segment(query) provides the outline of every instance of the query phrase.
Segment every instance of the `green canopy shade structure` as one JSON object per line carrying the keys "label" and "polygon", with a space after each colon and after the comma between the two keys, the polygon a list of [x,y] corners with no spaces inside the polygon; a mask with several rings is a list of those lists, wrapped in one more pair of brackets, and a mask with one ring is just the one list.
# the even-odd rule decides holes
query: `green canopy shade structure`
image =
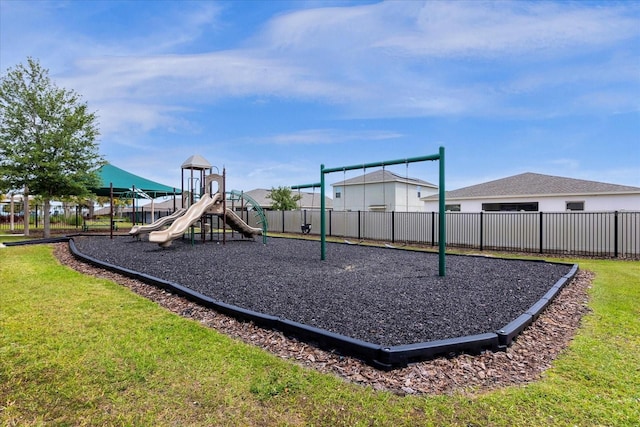
{"label": "green canopy shade structure", "polygon": [[113,184],[113,192],[114,196],[134,197],[133,191],[135,188],[135,198],[145,197],[138,192],[142,192],[152,198],[180,194],[181,190],[158,183],[145,178],[141,177],[110,164],[106,164],[98,169],[98,174],[101,180],[101,186],[92,190],[98,196],[105,196],[109,197],[111,195],[110,188]]}

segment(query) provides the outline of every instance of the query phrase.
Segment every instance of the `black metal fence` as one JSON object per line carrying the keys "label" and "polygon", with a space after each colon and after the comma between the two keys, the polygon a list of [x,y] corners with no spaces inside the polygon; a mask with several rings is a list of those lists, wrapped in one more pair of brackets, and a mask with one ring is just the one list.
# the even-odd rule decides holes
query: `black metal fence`
{"label": "black metal fence", "polygon": [[[81,208],[77,207],[72,209],[65,213],[57,210],[50,214],[50,228],[53,230],[59,230],[78,229],[82,228],[84,219]],[[0,205],[0,231],[11,232],[20,232],[24,230],[24,225],[25,221],[22,203],[14,203],[14,212],[18,212],[12,216],[8,208],[9,203]],[[42,205],[36,205],[30,209],[30,227],[39,228],[43,227],[44,210]]]}
{"label": "black metal fence", "polygon": [[[606,257],[640,258],[640,212],[615,211],[611,212],[484,212],[472,213],[446,212],[446,238],[448,246],[485,250],[502,250],[546,254],[579,255]],[[438,240],[438,212],[398,212],[330,211],[326,217],[327,235],[349,239],[386,241],[392,243],[415,243],[437,246]],[[312,234],[320,234],[320,211],[305,211],[267,212],[269,230],[288,233],[300,233],[302,224],[310,224]]]}
{"label": "black metal fence", "polygon": [[[87,222],[94,222],[101,219],[107,219],[109,215],[107,214],[94,215],[90,217],[87,208],[75,207],[65,212],[61,210],[56,210],[50,214],[50,226],[51,230],[63,230],[76,229],[81,230],[87,228]],[[147,207],[141,207],[134,212],[129,208],[125,209],[122,213],[115,212],[118,222],[122,222],[135,224],[150,223],[164,216],[170,215],[173,211],[169,209],[154,209],[153,211]],[[8,203],[0,203],[0,231],[19,232],[24,231],[24,218],[23,207],[21,202],[14,203],[14,209],[13,222]],[[31,207],[30,212],[30,227],[41,228],[43,225],[44,209],[42,205],[36,205]]]}

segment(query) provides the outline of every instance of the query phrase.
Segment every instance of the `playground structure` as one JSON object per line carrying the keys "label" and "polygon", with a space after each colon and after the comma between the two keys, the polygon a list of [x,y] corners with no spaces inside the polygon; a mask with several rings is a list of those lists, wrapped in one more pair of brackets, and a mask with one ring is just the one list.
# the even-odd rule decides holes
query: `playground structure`
{"label": "playground structure", "polygon": [[[331,243],[331,259],[325,260],[324,177],[326,173],[396,164],[440,160],[439,276],[445,276],[444,150],[441,146],[439,154],[434,155],[326,169],[321,165],[321,183],[291,187],[296,189],[321,187],[321,263],[306,254],[305,245],[313,244],[302,239],[290,241],[274,240],[275,250],[259,251],[263,262],[259,269],[255,269],[255,257],[248,255],[248,250],[258,250],[258,245],[221,247],[213,246],[216,256],[212,258],[210,249],[188,248],[188,244],[177,244],[171,258],[174,263],[170,269],[155,261],[155,251],[144,251],[133,260],[112,244],[102,247],[89,243],[85,248],[95,252],[87,257],[76,250],[72,240],[69,245],[74,255],[89,262],[135,277],[144,276],[144,280],[242,320],[250,320],[263,327],[273,328],[328,350],[357,357],[377,368],[387,370],[418,361],[461,352],[477,353],[504,349],[548,306],[565,284],[572,280],[578,269],[578,265],[466,256],[455,257],[450,261],[457,274],[447,278],[415,273],[436,263],[435,254]],[[186,165],[191,172],[188,210],[165,222],[172,222],[168,229],[150,232],[149,242],[165,247],[191,229],[199,221],[202,235],[208,217],[216,216],[233,229],[247,236],[266,235],[266,219],[261,223],[264,228],[252,227],[234,212],[233,204],[237,201],[251,210],[251,202],[240,192],[225,192],[225,171],[220,175]],[[214,274],[202,275],[200,270],[191,268],[191,261],[199,255],[203,265],[206,261],[213,272],[231,263],[244,274],[231,280]],[[117,260],[117,265],[101,262],[99,256]],[[312,225],[301,215],[303,229]],[[196,196],[196,183],[203,183]],[[231,201],[232,209],[227,209],[227,201]],[[487,316],[486,307],[490,307],[491,316]],[[131,268],[142,268],[141,274]],[[550,278],[558,279],[552,286]],[[201,177],[193,176],[197,169]],[[150,262],[140,262],[144,256]]]}
{"label": "playground structure", "polygon": [[[382,167],[400,164],[406,164],[407,166],[411,163],[429,161],[439,161],[439,215],[438,219],[439,239],[438,245],[439,261],[439,276],[446,276],[446,261],[445,257],[446,239],[445,196],[445,148],[440,146],[438,154],[410,158],[391,160],[330,168],[325,168],[324,164],[321,165],[320,170],[321,180],[317,183],[298,185],[291,186],[291,189],[320,188],[320,216],[321,260],[326,260],[326,217],[325,194],[325,175],[330,173],[339,172],[345,172],[349,170],[364,169],[376,167]],[[307,224],[306,219],[301,224],[302,233],[307,234],[310,230],[311,224]]]}
{"label": "playground structure", "polygon": [[[135,227],[131,230],[130,234],[137,237],[142,233],[149,233],[149,242],[157,243],[162,247],[169,247],[173,240],[183,237],[189,230],[192,242],[195,240],[195,227],[198,222],[202,242],[206,241],[206,229],[210,231],[213,241],[214,217],[220,218],[225,226],[222,232],[222,242],[226,244],[226,225],[246,238],[253,238],[258,235],[263,235],[263,243],[266,243],[267,225],[266,217],[257,203],[243,193],[236,191],[225,192],[226,172],[224,168],[222,174],[212,172],[212,167],[202,156],[194,155],[187,159],[182,165],[183,197],[183,206],[189,206],[167,217],[163,217],[151,224]],[[254,211],[257,222],[262,227],[252,227],[240,216],[235,212],[237,200],[240,202],[239,211]],[[187,179],[188,193],[184,188],[184,174],[185,170],[191,171]],[[231,208],[227,206],[227,201],[231,202]],[[218,184],[215,192],[213,183]]]}
{"label": "playground structure", "polygon": [[165,226],[170,224],[178,218],[182,216],[187,210],[183,208],[180,208],[170,215],[162,217],[150,224],[134,225],[129,232],[130,235],[139,237],[142,234],[149,233],[153,231],[159,230]]}

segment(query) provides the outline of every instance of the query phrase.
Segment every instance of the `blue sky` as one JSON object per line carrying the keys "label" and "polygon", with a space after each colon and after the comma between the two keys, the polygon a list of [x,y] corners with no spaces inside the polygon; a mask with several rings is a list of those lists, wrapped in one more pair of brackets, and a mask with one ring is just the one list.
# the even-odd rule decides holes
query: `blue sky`
{"label": "blue sky", "polygon": [[[30,1],[0,0],[0,67],[2,73],[31,56],[38,59],[58,85],[78,92],[99,117],[101,153],[113,164],[165,184],[180,187],[180,164],[193,153],[202,155],[218,168],[226,167],[228,189],[251,190],[319,181],[319,164],[334,167],[433,154],[445,146],[448,190],[528,171],[640,187],[640,1],[573,2],[357,1]],[[437,163],[410,164],[408,175],[437,183]],[[328,184],[344,179],[340,173],[327,176]],[[402,164],[390,170],[403,175],[408,172]]]}

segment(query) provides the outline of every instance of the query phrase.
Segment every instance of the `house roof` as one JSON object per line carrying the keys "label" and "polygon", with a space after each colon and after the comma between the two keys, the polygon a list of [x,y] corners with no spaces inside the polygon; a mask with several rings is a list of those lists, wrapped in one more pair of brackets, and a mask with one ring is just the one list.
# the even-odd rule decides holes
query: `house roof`
{"label": "house roof", "polygon": [[[168,209],[171,210],[174,208],[174,198],[169,196],[166,200],[158,201],[156,200],[154,204],[154,208],[160,210]],[[175,206],[177,210],[183,207],[182,205],[183,199],[179,194],[175,199]],[[151,207],[151,203],[146,203],[143,207],[150,209]]]}
{"label": "house roof", "polygon": [[338,186],[357,185],[387,182],[396,182],[413,185],[419,185],[427,187],[437,188],[437,185],[428,182],[420,179],[402,176],[389,171],[387,170],[381,169],[349,179],[331,184],[333,186]]}
{"label": "house roof", "polygon": [[[466,199],[496,197],[533,196],[609,194],[640,194],[640,187],[636,187],[563,177],[526,172],[524,173],[446,192],[446,199]],[[431,196],[424,199],[438,198]]]}

